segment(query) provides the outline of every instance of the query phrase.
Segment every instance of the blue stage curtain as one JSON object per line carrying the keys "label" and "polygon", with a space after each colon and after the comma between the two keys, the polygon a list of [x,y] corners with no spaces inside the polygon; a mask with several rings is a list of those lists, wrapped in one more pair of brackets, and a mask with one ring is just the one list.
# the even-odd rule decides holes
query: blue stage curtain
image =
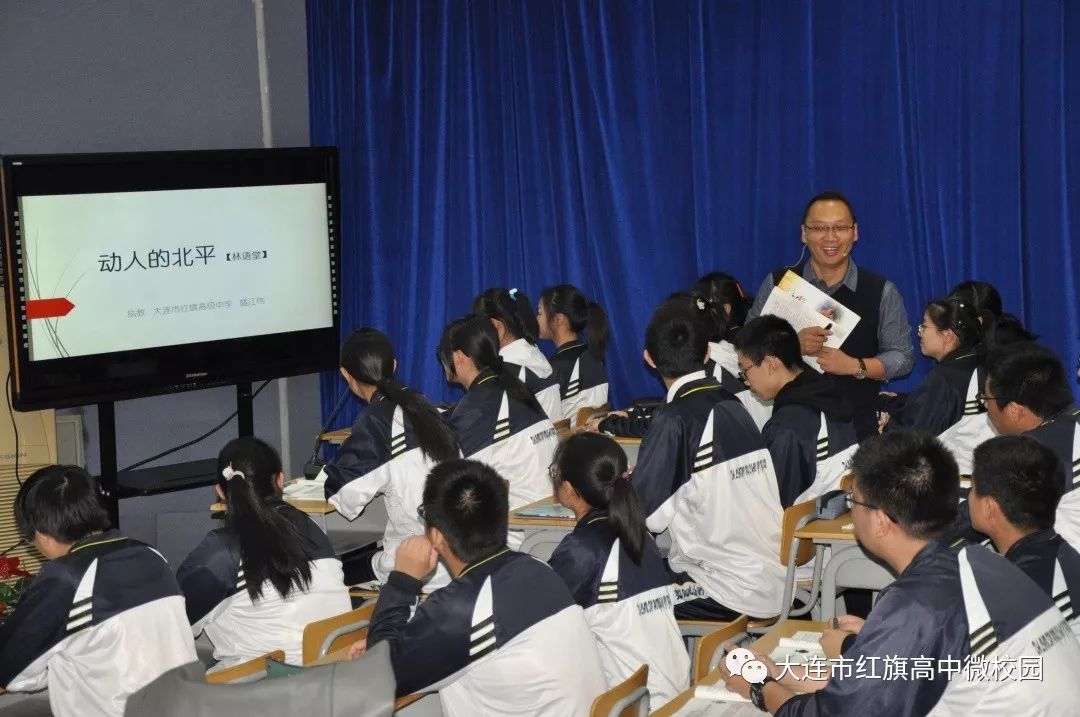
{"label": "blue stage curtain", "polygon": [[[343,332],[368,324],[386,331],[395,343],[403,378],[436,400],[452,397],[433,350],[446,322],[468,311],[472,297],[488,286],[519,287],[535,300],[545,286],[571,281],[609,310],[614,340],[608,356],[613,404],[663,391],[641,360],[645,324],[659,300],[709,270],[727,270],[754,292],[766,272],[798,258],[800,212],[812,193],[836,188],[851,196],[861,228],[854,259],[892,279],[903,293],[914,329],[925,303],[966,278],[980,278],[998,285],[1006,304],[1071,364],[1077,354],[1080,187],[1080,3],[1044,0],[806,2],[466,0],[308,1],[312,143],[341,148]],[[343,383],[330,373],[323,382],[323,407],[332,405]]]}

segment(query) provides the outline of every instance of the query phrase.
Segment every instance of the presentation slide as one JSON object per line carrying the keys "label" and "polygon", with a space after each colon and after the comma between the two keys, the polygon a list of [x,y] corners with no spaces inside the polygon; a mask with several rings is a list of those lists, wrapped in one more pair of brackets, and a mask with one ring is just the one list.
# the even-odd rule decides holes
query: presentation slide
{"label": "presentation slide", "polygon": [[333,322],[326,189],[322,183],[159,191],[21,197],[22,253],[31,360],[35,361],[330,327]]}

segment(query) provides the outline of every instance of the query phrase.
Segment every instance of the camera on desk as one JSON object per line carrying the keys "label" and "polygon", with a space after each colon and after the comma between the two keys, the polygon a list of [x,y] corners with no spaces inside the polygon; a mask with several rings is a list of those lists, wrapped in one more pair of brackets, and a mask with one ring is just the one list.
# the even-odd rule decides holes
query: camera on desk
{"label": "camera on desk", "polygon": [[815,502],[815,518],[829,520],[835,519],[848,512],[847,498],[848,492],[841,490],[833,490],[825,493],[818,497]]}

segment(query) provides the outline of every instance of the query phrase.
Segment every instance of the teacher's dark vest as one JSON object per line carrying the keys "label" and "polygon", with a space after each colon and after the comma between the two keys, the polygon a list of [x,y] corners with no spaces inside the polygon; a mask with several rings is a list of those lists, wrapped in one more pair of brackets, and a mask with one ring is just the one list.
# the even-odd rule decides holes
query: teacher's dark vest
{"label": "teacher's dark vest", "polygon": [[[860,266],[857,270],[857,289],[853,291],[843,284],[831,294],[832,298],[859,315],[861,319],[840,349],[850,356],[865,359],[874,357],[880,352],[878,340],[881,300],[886,280]],[[881,382],[868,378],[860,380],[850,376],[831,376],[842,393],[847,396],[854,409],[853,423],[860,441],[877,432],[877,405]],[[786,271],[791,270],[802,278],[805,264],[794,267],[785,267],[772,272],[773,284],[777,285]]]}

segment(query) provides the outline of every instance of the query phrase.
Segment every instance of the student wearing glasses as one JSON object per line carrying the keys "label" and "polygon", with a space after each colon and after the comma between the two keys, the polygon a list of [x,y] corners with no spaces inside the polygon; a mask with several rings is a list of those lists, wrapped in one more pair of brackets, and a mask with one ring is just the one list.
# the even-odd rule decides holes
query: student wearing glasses
{"label": "student wearing glasses", "polygon": [[883,277],[855,264],[850,255],[858,236],[858,225],[850,202],[839,192],[826,192],[813,197],[804,210],[800,238],[810,255],[810,260],[790,267],[781,267],[764,278],[748,317],[759,316],[771,291],[789,269],[862,318],[844,343],[838,348],[825,347],[824,343],[830,334],[828,330],[818,327],[810,327],[798,332],[803,355],[815,356],[821,368],[834,379],[853,404],[855,426],[860,439],[878,432],[877,401],[882,383],[906,375],[914,365],[914,353],[909,322],[902,298],[896,286]]}
{"label": "student wearing glasses", "polygon": [[[1080,645],[1050,597],[1010,561],[978,545],[951,550],[937,539],[955,516],[960,478],[954,458],[936,438],[916,431],[899,431],[865,440],[854,458],[851,517],[858,542],[892,569],[899,577],[882,591],[865,621],[853,616],[842,616],[839,629],[825,630],[821,641],[824,652],[835,659],[840,650],[850,671],[833,661],[831,677],[824,681],[812,681],[813,673],[795,674],[764,656],[757,657],[768,668],[763,682],[753,685],[721,668],[728,689],[750,698],[762,710],[785,717],[889,715],[893,717],[920,717],[924,715],[1071,715],[1080,696]],[[1041,665],[1040,679],[1020,680],[1018,664]],[[889,660],[902,660],[906,671],[885,676]],[[1009,674],[996,667],[1007,661],[1018,667]]]}
{"label": "student wearing glasses", "polygon": [[996,431],[1004,435],[1027,435],[1052,449],[1059,459],[1059,479],[1064,493],[1056,512],[1054,529],[1072,545],[1080,550],[1080,492],[1075,489],[1080,486],[1080,411],[1075,404],[1067,373],[1060,359],[1052,351],[1032,343],[1020,343],[1001,347],[992,352],[987,361],[985,390],[979,396]]}

